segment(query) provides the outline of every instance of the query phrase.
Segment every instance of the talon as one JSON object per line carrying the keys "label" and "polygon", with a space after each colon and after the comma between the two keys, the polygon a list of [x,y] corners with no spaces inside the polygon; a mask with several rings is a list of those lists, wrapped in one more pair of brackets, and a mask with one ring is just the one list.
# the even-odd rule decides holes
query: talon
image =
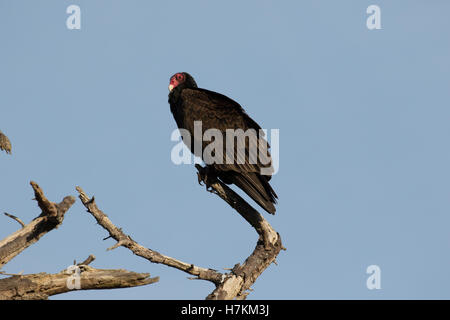
{"label": "talon", "polygon": [[199,166],[201,165],[196,164],[195,167],[196,167],[198,171],[197,173],[198,181],[200,185],[205,185],[206,189],[206,191],[213,193],[214,193],[214,191],[211,186],[214,182],[215,180],[214,171],[209,166],[203,167]]}
{"label": "talon", "polygon": [[198,172],[197,171],[198,182],[201,187],[203,184],[203,179],[200,173]]}

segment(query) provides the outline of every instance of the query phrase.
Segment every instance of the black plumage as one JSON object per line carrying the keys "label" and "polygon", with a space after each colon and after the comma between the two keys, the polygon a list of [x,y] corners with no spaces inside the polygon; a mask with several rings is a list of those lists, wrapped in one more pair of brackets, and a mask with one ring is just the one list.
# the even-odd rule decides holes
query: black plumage
{"label": "black plumage", "polygon": [[[192,138],[190,143],[185,143],[192,153],[196,151],[194,147],[194,121],[202,121],[202,135],[208,129],[216,128],[224,135],[223,142],[223,163],[209,163],[207,169],[211,169],[220,180],[228,184],[234,184],[244,191],[256,202],[269,213],[274,214],[276,210],[274,205],[276,202],[277,196],[269,183],[272,170],[271,156],[267,149],[269,148],[267,142],[259,132],[260,126],[252,119],[248,115],[238,103],[222,94],[204,89],[198,88],[196,83],[192,76],[187,73],[178,73],[171,77],[169,88],[169,102],[171,111],[179,128],[188,130]],[[241,129],[245,132],[249,129],[254,129],[254,133],[249,131],[251,138],[245,141],[245,148],[238,148],[238,143],[234,144],[233,154],[228,155],[237,161],[240,152],[244,161],[230,163],[225,161],[227,144],[225,134],[227,129]],[[251,150],[256,150],[254,144],[265,147],[256,162],[250,160],[255,158],[250,158]],[[201,146],[201,154],[195,154],[205,161],[203,152],[210,142],[203,140]],[[266,170],[265,174],[261,174],[262,168]]]}

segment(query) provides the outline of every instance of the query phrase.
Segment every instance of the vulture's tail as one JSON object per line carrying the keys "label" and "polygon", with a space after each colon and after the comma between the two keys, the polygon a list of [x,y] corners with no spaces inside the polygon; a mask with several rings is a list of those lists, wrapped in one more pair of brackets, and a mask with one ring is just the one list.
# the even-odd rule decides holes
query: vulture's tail
{"label": "vulture's tail", "polygon": [[271,214],[275,214],[276,209],[274,205],[276,202],[277,196],[276,194],[270,185],[266,176],[262,176],[256,173],[250,172],[240,172],[242,173],[233,172],[233,174],[228,176],[227,179],[229,182],[233,183],[241,189],[264,209]]}

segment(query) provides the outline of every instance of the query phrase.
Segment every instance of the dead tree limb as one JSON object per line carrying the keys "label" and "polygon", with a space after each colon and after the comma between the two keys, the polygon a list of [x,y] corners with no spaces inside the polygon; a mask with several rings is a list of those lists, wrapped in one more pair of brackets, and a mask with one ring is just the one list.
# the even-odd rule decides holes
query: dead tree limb
{"label": "dead tree limb", "polygon": [[212,269],[206,269],[169,257],[140,245],[112,223],[110,219],[97,207],[94,197],[89,198],[80,187],[76,188],[79,193],[79,197],[89,213],[93,215],[99,225],[106,229],[111,237],[118,242],[108,250],[122,246],[130,249],[133,253],[154,263],[160,263],[196,276],[196,279],[211,280],[217,287],[206,299],[216,300],[245,299],[251,286],[265,269],[275,260],[281,249],[283,249],[280,236],[260,214],[236,193],[224,184],[213,177],[206,177],[207,172],[202,167],[198,166],[199,174],[199,180],[204,181],[208,180],[208,186],[218,195],[238,212],[256,231],[259,235],[259,239],[253,252],[246,260],[242,266],[238,264],[228,273],[224,274]]}
{"label": "dead tree limb", "polygon": [[86,259],[82,262],[76,265],[80,266],[83,265],[88,265],[94,261],[95,260],[95,256],[91,254],[92,255],[89,255],[87,259]]}
{"label": "dead tree limb", "polygon": [[274,262],[281,249],[283,248],[280,235],[276,232],[264,217],[236,193],[223,183],[213,176],[206,176],[209,172],[196,163],[199,180],[205,182],[207,188],[211,188],[211,192],[216,194],[225,201],[233,208],[255,229],[259,236],[259,239],[253,252],[246,260],[242,266],[237,264],[226,277],[206,299],[211,300],[245,299],[249,292],[247,292],[259,276],[270,264]]}
{"label": "dead tree limb", "polygon": [[6,212],[4,212],[4,216],[5,214],[8,218],[9,217],[19,223],[22,227],[22,228],[26,226],[25,225],[21,219],[13,215]]}
{"label": "dead tree limb", "polygon": [[121,228],[116,227],[108,217],[97,207],[94,197],[89,198],[80,186],[75,188],[79,193],[79,197],[89,213],[96,219],[97,223],[107,230],[111,238],[117,241],[116,244],[107,250],[111,250],[121,246],[129,249],[136,255],[146,259],[153,263],[163,264],[167,266],[172,267],[192,275],[196,276],[196,278],[210,281],[216,284],[222,283],[223,274],[212,269],[207,269],[193,265],[162,254],[156,251],[146,248],[139,244],[121,230]]}
{"label": "dead tree limb", "polygon": [[51,296],[75,290],[110,289],[117,288],[125,288],[145,285],[157,282],[159,278],[150,278],[149,273],[138,273],[121,269],[98,269],[85,265],[75,266],[79,272],[79,287],[69,285],[75,274],[67,269],[55,274],[42,273],[25,275],[15,275],[11,277],[0,280],[0,300],[38,300],[47,299]]}
{"label": "dead tree limb", "polygon": [[[115,270],[97,269],[87,266],[96,258],[91,254],[86,260],[79,264],[71,266],[67,269],[55,274],[42,273],[25,275],[19,274],[8,274],[0,271],[0,275],[13,275],[8,278],[0,279],[0,300],[27,300],[46,299],[50,296],[67,292],[78,289],[82,290],[124,288],[145,285],[159,281],[158,277],[152,279],[148,273],[138,273],[120,269]],[[30,182],[34,191],[35,199],[43,213],[26,225],[18,218],[10,214],[4,214],[20,223],[23,228],[0,241],[0,268],[48,232],[58,227],[63,221],[65,214],[75,201],[74,196],[67,196],[58,204],[49,201],[40,187],[34,181]]]}
{"label": "dead tree limb", "polygon": [[50,231],[58,227],[63,221],[65,214],[75,201],[74,196],[67,196],[58,204],[49,201],[45,196],[41,188],[35,182],[31,181],[30,183],[34,191],[35,199],[42,211],[42,213],[28,224],[4,239],[0,241],[0,268],[28,247],[39,240],[44,235]]}
{"label": "dead tree limb", "polygon": [[0,150],[5,151],[7,154],[11,154],[11,143],[8,137],[5,135],[0,131]]}

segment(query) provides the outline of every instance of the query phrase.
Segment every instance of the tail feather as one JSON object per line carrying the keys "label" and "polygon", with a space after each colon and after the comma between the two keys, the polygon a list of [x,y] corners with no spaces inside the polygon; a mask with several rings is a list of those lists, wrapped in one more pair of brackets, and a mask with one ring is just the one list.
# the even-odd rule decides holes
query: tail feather
{"label": "tail feather", "polygon": [[264,209],[271,214],[275,214],[276,209],[275,208],[274,203],[276,203],[277,196],[265,177],[252,172],[244,173],[240,173],[234,172],[231,176],[227,176],[226,181],[233,183],[241,189]]}

